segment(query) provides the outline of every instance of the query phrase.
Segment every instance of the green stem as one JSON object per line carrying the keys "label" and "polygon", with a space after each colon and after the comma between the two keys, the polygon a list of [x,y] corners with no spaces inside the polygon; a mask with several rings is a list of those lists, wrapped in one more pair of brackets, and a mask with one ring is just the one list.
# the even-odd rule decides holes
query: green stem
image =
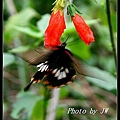
{"label": "green stem", "polygon": [[113,54],[114,54],[115,66],[117,61],[116,60],[116,50],[114,42],[113,32],[112,27],[111,18],[110,9],[110,5],[109,0],[106,0],[106,9],[108,21],[109,29],[110,34],[110,38],[112,46]]}

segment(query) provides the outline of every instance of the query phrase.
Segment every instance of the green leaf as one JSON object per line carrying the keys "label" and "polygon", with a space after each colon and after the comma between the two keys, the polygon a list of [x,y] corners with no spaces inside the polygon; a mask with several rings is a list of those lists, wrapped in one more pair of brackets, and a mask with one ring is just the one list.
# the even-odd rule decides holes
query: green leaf
{"label": "green leaf", "polygon": [[60,91],[60,99],[62,99],[66,97],[69,93],[69,89],[68,91],[67,87],[62,87]]}
{"label": "green leaf", "polygon": [[39,15],[35,10],[31,8],[26,8],[28,9],[25,9],[18,13],[10,17],[6,23],[5,28],[4,34],[5,40],[5,42],[9,42],[14,39],[18,37],[20,33],[18,31],[14,30],[14,26],[24,26],[28,25],[30,20],[34,17],[37,17]]}
{"label": "green leaf", "polygon": [[15,62],[15,58],[14,55],[7,53],[3,53],[3,68]]}
{"label": "green leaf", "polygon": [[68,114],[65,114],[66,111],[65,110],[65,105],[58,105],[56,111],[56,120],[59,120],[63,118],[63,114],[64,116]]}
{"label": "green leaf", "polygon": [[46,14],[42,16],[42,20],[41,18],[37,23],[37,26],[39,30],[43,33],[44,33],[47,27],[49,22],[50,16],[49,14]]}
{"label": "green leaf", "polygon": [[108,72],[98,69],[96,69],[96,72],[102,76],[100,77],[104,79],[102,80],[101,78],[101,80],[96,78],[86,77],[85,77],[87,81],[88,81],[98,86],[99,87],[100,87],[107,90],[116,90],[117,88],[117,80],[113,75]]}
{"label": "green leaf", "polygon": [[95,0],[94,1],[97,3],[97,1]]}
{"label": "green leaf", "polygon": [[39,15],[34,9],[30,8],[27,8],[23,10],[11,17],[10,16],[9,22],[15,25],[17,25],[24,26],[28,24],[27,22],[33,18],[34,17],[40,16]]}
{"label": "green leaf", "polygon": [[[114,63],[114,57],[112,56],[107,56],[107,59],[106,59],[102,56],[97,56],[96,58],[100,59],[99,60],[99,65],[104,67],[103,68],[103,69],[110,72],[111,73],[115,74],[115,73],[116,69],[115,71],[116,67]],[[107,64],[106,65],[106,63],[107,63]]]}
{"label": "green leaf", "polygon": [[43,120],[44,118],[44,108],[45,110],[44,105],[44,101],[45,100],[41,99],[40,100],[36,102],[36,104],[33,109],[32,115],[31,116],[31,120]]}
{"label": "green leaf", "polygon": [[89,20],[85,20],[86,24],[91,25],[95,25],[95,24],[100,22],[100,19],[93,19]]}
{"label": "green leaf", "polygon": [[17,26],[13,26],[14,29],[18,31],[28,35],[36,38],[40,38],[43,37],[43,33],[39,31],[39,32],[34,31],[34,30],[29,27],[23,27]]}
{"label": "green leaf", "polygon": [[19,53],[24,52],[30,49],[30,45],[26,46],[22,46],[15,48],[14,48],[8,51],[11,53]]}
{"label": "green leaf", "polygon": [[[26,92],[20,92],[17,96],[17,100],[13,105],[12,114],[11,112],[11,117],[15,119],[20,119],[22,112],[21,110],[25,110],[23,111],[28,114],[25,115],[25,118],[30,118],[31,115],[34,107],[37,101],[38,101],[43,98],[41,96],[37,96],[33,93],[29,92],[24,93]],[[21,111],[21,115],[20,113]]]}
{"label": "green leaf", "polygon": [[78,38],[78,39],[73,40],[72,46],[71,44],[70,46],[68,42],[68,46],[71,52],[78,57],[86,60],[86,59],[90,58],[91,54],[89,48],[90,50],[90,46],[86,46],[85,43]]}

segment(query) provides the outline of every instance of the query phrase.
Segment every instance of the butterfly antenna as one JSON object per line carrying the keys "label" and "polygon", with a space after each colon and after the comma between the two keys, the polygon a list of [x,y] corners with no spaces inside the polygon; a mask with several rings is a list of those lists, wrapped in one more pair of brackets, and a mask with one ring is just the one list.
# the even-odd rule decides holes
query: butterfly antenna
{"label": "butterfly antenna", "polygon": [[61,44],[61,48],[62,46],[64,49],[67,44],[66,43],[69,37],[69,35],[66,40]]}
{"label": "butterfly antenna", "polygon": [[69,37],[69,34],[67,38],[65,41],[65,43],[66,43]]}
{"label": "butterfly antenna", "polygon": [[75,45],[74,41],[78,40],[80,38],[76,38],[76,39],[70,41],[66,44],[69,46]]}

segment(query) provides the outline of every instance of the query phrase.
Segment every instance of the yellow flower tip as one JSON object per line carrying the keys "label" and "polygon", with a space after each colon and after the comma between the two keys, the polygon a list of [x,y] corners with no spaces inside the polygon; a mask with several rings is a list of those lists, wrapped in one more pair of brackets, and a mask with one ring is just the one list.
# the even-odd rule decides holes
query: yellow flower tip
{"label": "yellow flower tip", "polygon": [[62,12],[61,13],[63,12],[64,8],[65,8],[66,2],[65,0],[57,0],[52,4],[56,4],[55,5],[52,10],[52,12],[53,10],[55,14],[58,10]]}
{"label": "yellow flower tip", "polygon": [[63,13],[63,10],[54,9],[53,12],[53,14],[56,14],[58,11],[59,13],[62,17]]}
{"label": "yellow flower tip", "polygon": [[61,7],[65,7],[66,3],[66,0],[57,0],[52,4],[54,5],[55,4],[61,6]]}

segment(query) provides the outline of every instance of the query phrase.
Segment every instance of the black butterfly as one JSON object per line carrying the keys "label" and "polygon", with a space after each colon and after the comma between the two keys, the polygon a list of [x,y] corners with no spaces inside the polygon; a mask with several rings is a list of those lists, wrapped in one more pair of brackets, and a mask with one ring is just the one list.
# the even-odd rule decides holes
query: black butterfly
{"label": "black butterfly", "polygon": [[39,50],[26,53],[24,57],[21,57],[30,64],[35,66],[39,69],[38,70],[35,74],[31,79],[31,81],[24,89],[24,91],[27,91],[33,82],[34,83],[38,83],[42,81],[43,81],[43,84],[47,86],[49,88],[57,88],[68,84],[72,82],[73,82],[74,78],[76,75],[76,73],[78,73],[82,75],[96,78],[100,79],[102,78],[100,74],[95,71],[98,70],[94,68],[94,69],[89,66],[85,64],[81,61],[78,61],[69,50],[65,48],[66,46],[66,42],[64,42],[59,46],[57,46],[55,50],[43,51],[45,50],[39,49]]}

